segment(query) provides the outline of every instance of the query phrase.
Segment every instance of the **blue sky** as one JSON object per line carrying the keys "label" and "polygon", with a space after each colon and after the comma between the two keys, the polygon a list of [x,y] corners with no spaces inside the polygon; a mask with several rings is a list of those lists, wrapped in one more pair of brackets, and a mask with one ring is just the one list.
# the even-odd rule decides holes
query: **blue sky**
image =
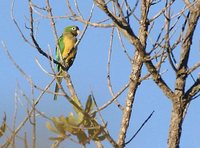
{"label": "blue sky", "polygon": [[[79,46],[78,54],[74,63],[69,72],[78,95],[82,102],[85,102],[91,91],[93,92],[99,107],[111,98],[107,85],[106,73],[107,65],[108,52],[110,33],[111,29],[101,29],[89,27],[84,37]],[[161,91],[151,80],[146,80],[139,86],[136,97],[131,120],[127,137],[127,141],[152,111],[156,111],[148,123],[133,141],[126,147],[139,147],[143,148],[147,147],[154,148],[167,147],[167,143],[168,129],[170,120],[171,102],[163,95]],[[10,12],[11,2],[3,0],[0,6],[0,18],[2,18],[0,22],[0,40],[5,43],[15,60],[26,73],[27,75],[31,77],[35,84],[44,87],[51,81],[51,77],[47,76],[38,66],[35,61],[36,57],[49,72],[50,68],[49,62],[33,48],[26,44],[20,36],[10,16]],[[3,112],[6,112],[8,119],[8,124],[12,126],[12,119],[14,111],[14,103],[15,93],[18,85],[27,95],[31,97],[31,87],[21,74],[13,65],[8,58],[3,50],[2,45],[0,45],[0,96],[0,122],[3,117]],[[199,146],[200,130],[200,111],[199,107],[200,103],[199,99],[195,99],[191,104],[183,126],[183,132],[181,142],[181,148],[194,148]],[[130,71],[131,73],[131,65],[121,48],[117,38],[114,39],[113,53],[111,65],[111,78],[115,93],[128,82]],[[67,115],[70,111],[70,105],[63,98],[55,102],[52,95],[46,93],[37,108],[49,116]],[[38,17],[38,29],[36,37],[42,48],[48,50],[48,45],[54,50],[55,44],[49,20]],[[114,139],[117,139],[120,125],[120,120],[122,115],[115,105],[112,105],[102,112],[104,120],[108,122],[108,128]],[[19,24],[26,36],[30,39],[28,30],[24,26],[29,24],[27,20],[29,16],[27,8],[27,2],[16,1],[14,14]],[[51,143],[48,138],[55,135],[48,132],[45,126],[46,120],[38,116],[38,147],[49,147]],[[64,27],[73,24],[78,25],[80,29],[85,28],[83,24],[64,19],[55,19],[58,35],[61,35]],[[69,12],[66,8],[65,1],[52,3],[54,16],[65,15]],[[199,37],[196,32],[192,53],[191,64],[197,62],[200,56],[199,45]],[[21,122],[26,115],[26,111],[27,103],[21,98],[24,105],[18,107],[17,124]],[[85,18],[87,18],[92,4],[81,3],[80,7]],[[99,20],[105,16],[96,7],[95,9],[93,21]],[[174,78],[170,70],[164,76],[173,89],[173,82]],[[133,54],[134,48],[127,42],[125,42],[129,53]],[[119,98],[119,102],[124,104],[126,95],[126,91]],[[75,147],[70,141],[65,141],[62,146]],[[30,126],[26,125],[25,129],[28,133],[28,137],[31,137],[31,133]],[[159,10],[155,8],[150,12],[153,14]],[[137,34],[137,24],[132,23]],[[35,97],[38,97],[39,91],[35,90]],[[106,141],[106,147],[111,147]],[[198,23],[197,30],[200,30],[200,26]],[[156,29],[160,29],[159,23]],[[92,144],[87,147],[95,147]],[[55,89],[53,84],[51,90]],[[188,81],[189,86],[192,81]],[[198,70],[194,75],[197,76]],[[152,35],[153,40],[156,37]],[[1,138],[0,143],[4,140]],[[146,73],[144,68],[143,73]],[[76,147],[82,147],[77,145]]]}

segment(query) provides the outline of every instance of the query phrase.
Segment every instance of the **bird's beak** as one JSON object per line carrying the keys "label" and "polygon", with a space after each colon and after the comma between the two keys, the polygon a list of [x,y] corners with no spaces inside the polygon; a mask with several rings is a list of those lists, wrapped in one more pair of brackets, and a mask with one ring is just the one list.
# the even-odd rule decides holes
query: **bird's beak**
{"label": "bird's beak", "polygon": [[77,35],[79,35],[81,33],[80,30],[77,30]]}

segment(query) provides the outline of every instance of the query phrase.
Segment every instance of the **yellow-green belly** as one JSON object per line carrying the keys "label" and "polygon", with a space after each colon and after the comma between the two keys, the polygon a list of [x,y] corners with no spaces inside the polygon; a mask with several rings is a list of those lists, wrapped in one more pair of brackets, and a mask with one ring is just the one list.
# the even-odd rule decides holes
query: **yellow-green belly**
{"label": "yellow-green belly", "polygon": [[70,39],[66,37],[64,37],[64,46],[65,44],[64,49],[62,55],[64,60],[65,58],[65,62],[68,63],[69,60],[73,58],[74,58],[74,57],[76,53],[76,49],[75,51],[74,46],[76,42],[74,39]]}

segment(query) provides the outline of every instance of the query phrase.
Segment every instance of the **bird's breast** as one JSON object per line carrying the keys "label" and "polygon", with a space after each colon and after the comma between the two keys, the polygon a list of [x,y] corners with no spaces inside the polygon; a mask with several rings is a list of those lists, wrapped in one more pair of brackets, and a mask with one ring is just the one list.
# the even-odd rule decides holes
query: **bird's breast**
{"label": "bird's breast", "polygon": [[67,61],[72,58],[73,58],[73,57],[76,52],[76,50],[74,48],[75,42],[76,44],[76,40],[77,39],[73,38],[64,37],[64,41],[63,39],[64,43],[64,47],[63,54],[62,55],[64,59],[65,57],[66,61]]}

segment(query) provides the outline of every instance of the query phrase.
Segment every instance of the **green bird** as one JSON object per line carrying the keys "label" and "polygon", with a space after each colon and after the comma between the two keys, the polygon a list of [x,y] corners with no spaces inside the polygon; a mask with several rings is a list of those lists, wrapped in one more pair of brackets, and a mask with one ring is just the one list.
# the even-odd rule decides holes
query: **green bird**
{"label": "green bird", "polygon": [[[55,89],[55,93],[57,93],[59,91],[59,87],[58,83],[61,84],[62,80],[63,71],[68,71],[68,70],[72,65],[76,56],[77,51],[77,47],[74,47],[77,41],[77,40],[76,36],[80,33],[79,28],[76,26],[69,26],[65,28],[63,33],[58,40],[58,44],[59,48],[57,48],[56,49],[56,59],[57,61],[61,61],[60,55],[59,53],[59,49],[64,63],[65,63],[66,69],[64,69],[59,65],[57,64],[56,68],[59,73],[58,81],[56,83]],[[54,100],[58,99],[57,98],[57,95],[55,94],[54,96]]]}

